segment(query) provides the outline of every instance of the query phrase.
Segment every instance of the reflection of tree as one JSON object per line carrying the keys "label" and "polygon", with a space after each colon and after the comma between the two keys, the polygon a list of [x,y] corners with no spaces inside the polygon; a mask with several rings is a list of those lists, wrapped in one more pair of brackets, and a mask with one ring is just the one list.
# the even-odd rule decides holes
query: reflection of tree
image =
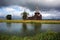
{"label": "reflection of tree", "polygon": [[26,23],[23,23],[23,30],[26,30],[27,28],[27,27]]}
{"label": "reflection of tree", "polygon": [[34,23],[34,31],[36,32],[40,32],[41,24],[42,23]]}
{"label": "reflection of tree", "polygon": [[23,35],[26,35],[27,33],[27,27],[26,23],[24,23],[22,24],[23,30]]}
{"label": "reflection of tree", "polygon": [[11,27],[11,23],[7,23],[9,22],[6,23],[7,27]]}

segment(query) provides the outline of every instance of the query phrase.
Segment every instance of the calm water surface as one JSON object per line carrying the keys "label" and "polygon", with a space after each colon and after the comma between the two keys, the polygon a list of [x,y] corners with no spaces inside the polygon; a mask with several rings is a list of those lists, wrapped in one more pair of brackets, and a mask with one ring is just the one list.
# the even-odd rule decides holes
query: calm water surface
{"label": "calm water surface", "polygon": [[4,33],[5,34],[17,35],[24,36],[28,35],[26,36],[31,35],[29,36],[34,35],[40,32],[46,32],[47,30],[51,30],[56,32],[60,32],[60,24],[46,24],[34,23],[0,23],[0,34]]}

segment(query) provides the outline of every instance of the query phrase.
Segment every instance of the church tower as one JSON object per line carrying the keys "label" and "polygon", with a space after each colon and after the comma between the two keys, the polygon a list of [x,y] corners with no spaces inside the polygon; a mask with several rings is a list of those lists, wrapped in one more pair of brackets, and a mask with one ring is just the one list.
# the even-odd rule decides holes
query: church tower
{"label": "church tower", "polygon": [[40,8],[36,7],[34,15],[34,19],[37,20],[42,20],[42,16],[39,11],[39,9]]}

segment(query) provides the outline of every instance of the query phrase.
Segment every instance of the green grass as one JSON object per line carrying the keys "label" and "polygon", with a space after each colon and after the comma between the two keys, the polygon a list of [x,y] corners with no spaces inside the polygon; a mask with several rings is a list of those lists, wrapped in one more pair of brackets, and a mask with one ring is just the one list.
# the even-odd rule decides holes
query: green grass
{"label": "green grass", "polygon": [[15,23],[38,23],[49,24],[60,24],[60,20],[0,20],[0,22],[4,22]]}
{"label": "green grass", "polygon": [[8,35],[0,35],[0,40],[60,40],[60,33],[57,32],[47,31],[48,32],[38,33],[36,35],[32,36],[27,36],[23,37],[11,35],[12,36]]}

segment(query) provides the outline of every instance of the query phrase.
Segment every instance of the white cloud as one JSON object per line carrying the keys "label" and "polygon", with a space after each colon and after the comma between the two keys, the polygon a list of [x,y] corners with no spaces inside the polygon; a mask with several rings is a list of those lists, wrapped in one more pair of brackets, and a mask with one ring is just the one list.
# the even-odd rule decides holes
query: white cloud
{"label": "white cloud", "polygon": [[0,16],[3,16],[3,13],[0,12]]}
{"label": "white cloud", "polygon": [[42,11],[41,13],[43,17],[43,19],[60,19],[60,11],[54,10],[51,10],[47,11]]}
{"label": "white cloud", "polygon": [[12,8],[7,8],[9,7],[5,8],[4,10],[9,12],[14,11],[16,10]]}
{"label": "white cloud", "polygon": [[47,17],[47,16],[51,16],[51,14],[42,14],[42,16]]}
{"label": "white cloud", "polygon": [[[11,14],[13,16],[21,16],[21,14],[24,10],[28,13],[30,13],[30,10],[24,7],[18,6],[10,6],[6,7],[3,7],[0,12],[2,12],[3,15],[4,13],[5,17],[7,14]],[[4,11],[5,12],[3,12],[3,11]]]}

